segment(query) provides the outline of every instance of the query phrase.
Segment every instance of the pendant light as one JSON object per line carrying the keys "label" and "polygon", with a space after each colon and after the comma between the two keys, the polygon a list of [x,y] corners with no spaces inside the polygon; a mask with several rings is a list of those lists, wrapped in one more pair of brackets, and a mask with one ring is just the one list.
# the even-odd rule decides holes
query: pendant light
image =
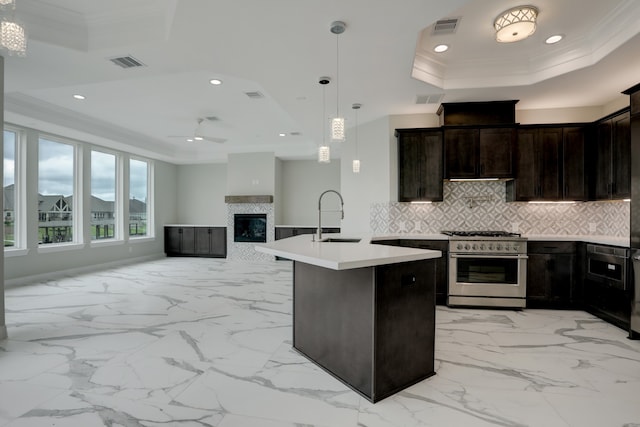
{"label": "pendant light", "polygon": [[353,103],[352,108],[355,112],[355,158],[352,162],[352,169],[353,173],[360,173],[360,161],[358,158],[358,111],[361,107],[361,104],[357,103]]}
{"label": "pendant light", "polygon": [[336,34],[336,117],[331,120],[331,141],[342,142],[345,140],[345,119],[339,115],[339,35],[345,31],[346,25],[343,21],[335,21],[331,24],[330,29],[331,33]]}
{"label": "pendant light", "polygon": [[318,163],[330,163],[330,148],[325,142],[325,135],[326,99],[326,85],[330,83],[330,78],[324,76],[319,78],[319,84],[322,85],[323,90],[322,103],[323,104],[322,111],[322,124],[321,128],[322,138],[322,145],[319,146],[318,151]]}
{"label": "pendant light", "polygon": [[26,56],[27,46],[27,35],[24,26],[17,21],[14,16],[15,6],[15,0],[0,0],[0,11],[9,11],[11,16],[4,16],[0,18],[0,48],[6,49],[9,55],[22,57]]}

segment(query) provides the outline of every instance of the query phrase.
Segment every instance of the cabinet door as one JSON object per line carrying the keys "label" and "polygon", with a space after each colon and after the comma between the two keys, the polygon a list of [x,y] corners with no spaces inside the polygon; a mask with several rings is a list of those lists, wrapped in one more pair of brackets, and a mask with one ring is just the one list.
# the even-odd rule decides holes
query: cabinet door
{"label": "cabinet door", "polygon": [[533,308],[542,306],[546,302],[548,289],[549,277],[547,269],[548,262],[551,258],[551,254],[537,254],[529,253],[527,263],[527,279],[526,290],[527,306]]}
{"label": "cabinet door", "polygon": [[560,181],[560,175],[561,153],[563,134],[562,128],[543,128],[540,130],[541,148],[541,172],[538,199],[543,200],[561,200],[562,196]]}
{"label": "cabinet door", "polygon": [[211,227],[196,227],[194,230],[195,233],[194,238],[195,238],[194,245],[194,253],[197,255],[209,255],[211,251]]}
{"label": "cabinet door", "polygon": [[211,233],[210,234],[211,240],[210,255],[216,257],[226,257],[227,253],[227,236],[226,227],[214,227],[210,228]]}
{"label": "cabinet door", "polygon": [[498,128],[494,129],[480,129],[479,134],[479,160],[478,177],[501,178],[510,178],[514,177],[514,170],[513,165],[515,132],[515,128]]}
{"label": "cabinet door", "polygon": [[195,227],[183,227],[182,229],[181,248],[180,253],[184,255],[191,255],[195,254]]}
{"label": "cabinet door", "polygon": [[165,253],[171,255],[180,253],[180,246],[182,231],[182,227],[165,227]]}
{"label": "cabinet door", "polygon": [[507,197],[507,201],[524,201],[535,200],[539,186],[540,174],[539,130],[536,128],[520,128],[517,132],[515,154],[516,180],[506,182]]}
{"label": "cabinet door", "polygon": [[445,172],[447,178],[476,178],[478,175],[478,151],[479,129],[445,129],[444,134],[445,156]]}
{"label": "cabinet door", "polygon": [[616,117],[612,121],[612,143],[611,147],[612,165],[612,185],[611,190],[612,198],[617,199],[629,198],[631,194],[630,181],[631,164],[630,159],[631,150],[630,127],[630,117],[629,112]]}
{"label": "cabinet door", "polygon": [[612,179],[611,176],[612,121],[608,120],[598,124],[596,130],[597,143],[596,146],[596,156],[594,194],[597,200],[610,199]]}
{"label": "cabinet door", "polygon": [[443,151],[442,132],[438,130],[425,130],[405,132],[398,131],[398,171],[399,175],[398,200],[402,202],[423,200],[430,201],[443,201]]}
{"label": "cabinet door", "polygon": [[398,197],[400,202],[410,201],[419,199],[421,195],[421,180],[420,172],[421,170],[420,163],[426,161],[421,155],[419,147],[420,143],[419,138],[414,134],[400,134],[398,141],[398,161],[399,183],[399,192]]}
{"label": "cabinet door", "polygon": [[572,127],[570,128],[565,128],[563,134],[563,172],[564,200],[587,200],[585,161],[585,129],[582,127]]}

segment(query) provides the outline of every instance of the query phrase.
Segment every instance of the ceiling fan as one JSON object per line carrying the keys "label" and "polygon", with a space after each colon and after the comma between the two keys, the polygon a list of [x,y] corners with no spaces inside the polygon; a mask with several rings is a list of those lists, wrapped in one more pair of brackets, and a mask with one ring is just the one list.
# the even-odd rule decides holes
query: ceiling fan
{"label": "ceiling fan", "polygon": [[192,135],[172,135],[168,138],[180,138],[185,140],[188,142],[198,142],[205,141],[217,143],[224,143],[227,139],[209,136],[205,135],[202,129],[202,124],[205,120],[209,120],[209,118],[197,118],[197,125]]}

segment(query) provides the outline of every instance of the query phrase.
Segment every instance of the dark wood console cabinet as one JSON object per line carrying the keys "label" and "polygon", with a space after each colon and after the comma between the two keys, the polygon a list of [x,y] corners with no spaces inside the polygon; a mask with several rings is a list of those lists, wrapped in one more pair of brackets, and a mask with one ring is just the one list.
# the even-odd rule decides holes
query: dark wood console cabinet
{"label": "dark wood console cabinet", "polygon": [[164,244],[166,256],[216,257],[225,259],[227,251],[226,227],[190,226],[165,226],[164,231]]}

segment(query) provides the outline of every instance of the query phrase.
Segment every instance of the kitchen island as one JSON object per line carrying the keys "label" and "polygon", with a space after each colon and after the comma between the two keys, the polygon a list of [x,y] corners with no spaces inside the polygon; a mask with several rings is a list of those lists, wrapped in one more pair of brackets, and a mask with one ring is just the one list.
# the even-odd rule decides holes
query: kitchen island
{"label": "kitchen island", "polygon": [[293,348],[372,402],[385,398],[434,374],[435,298],[435,260],[442,255],[439,251],[371,244],[371,238],[350,238],[329,234],[326,241],[313,241],[311,235],[302,235],[255,246],[258,251],[293,260]]}

